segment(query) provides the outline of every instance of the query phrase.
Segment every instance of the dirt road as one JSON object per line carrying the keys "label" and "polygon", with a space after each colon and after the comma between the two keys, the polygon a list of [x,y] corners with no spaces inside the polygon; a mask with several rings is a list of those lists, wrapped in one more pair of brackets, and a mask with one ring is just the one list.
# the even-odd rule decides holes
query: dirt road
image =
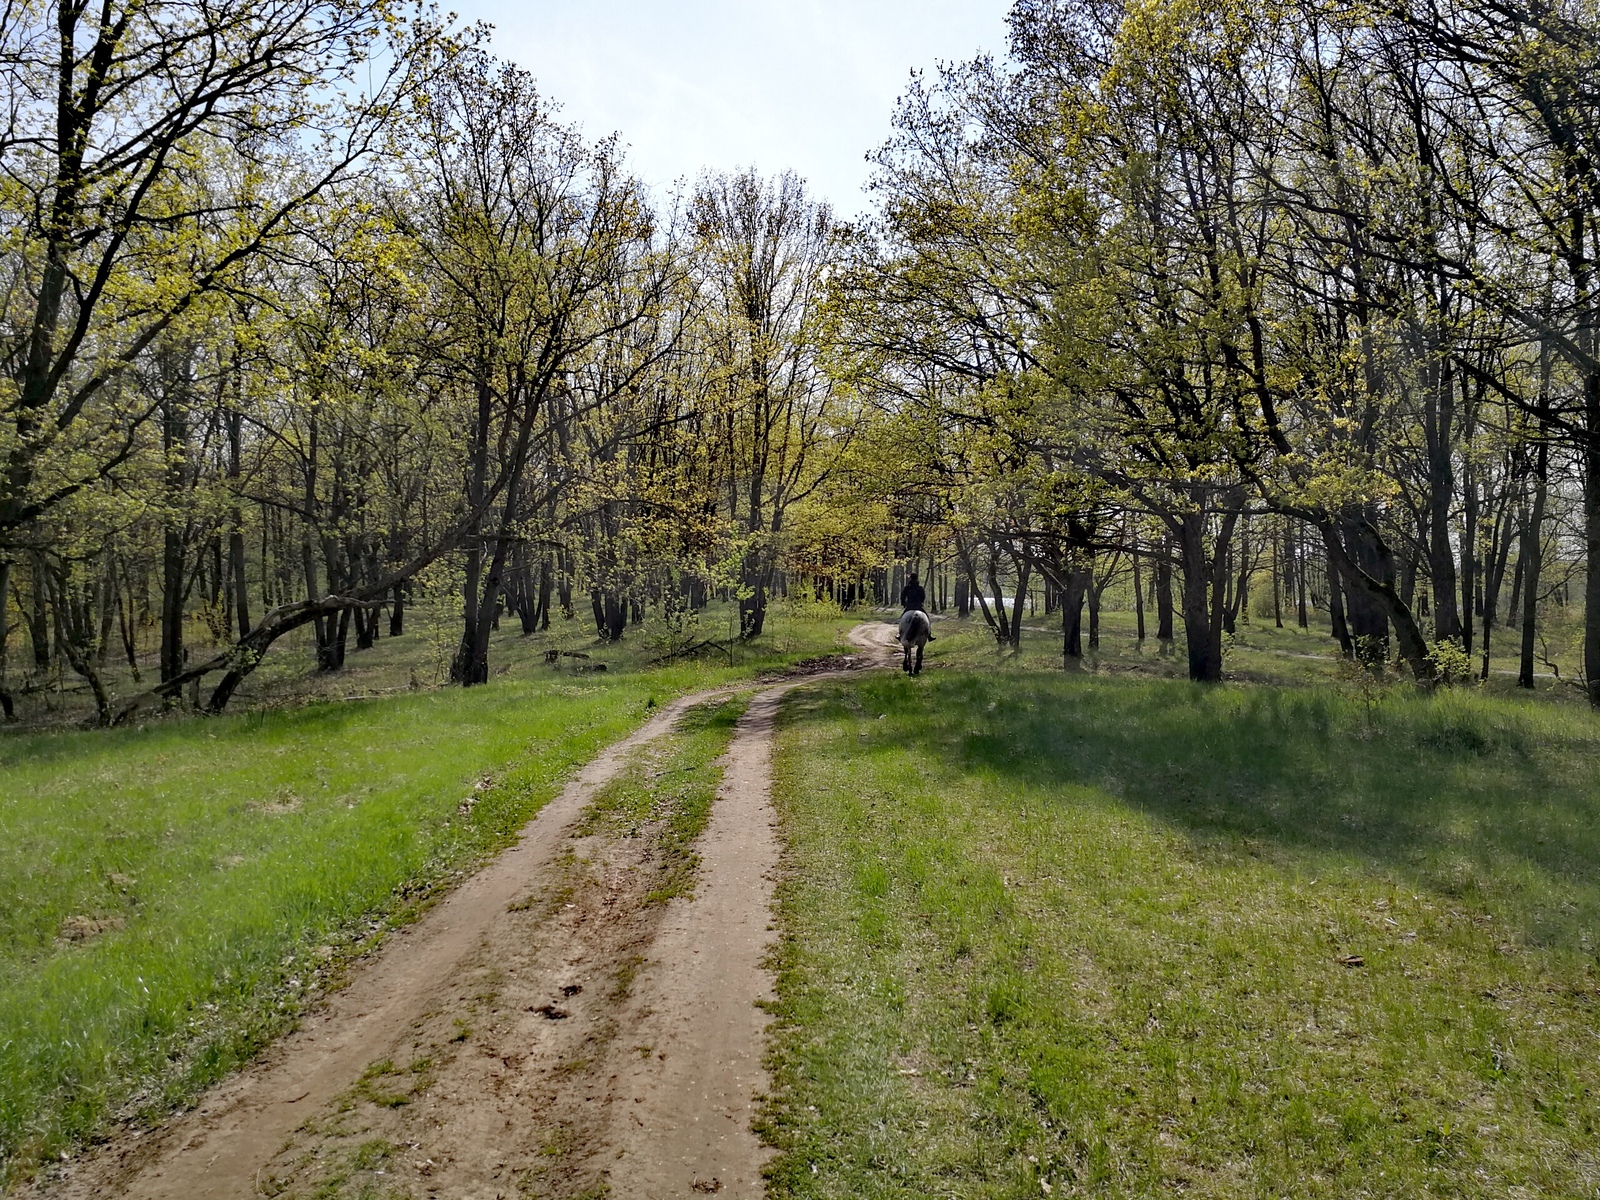
{"label": "dirt road", "polygon": [[[690,707],[731,690],[683,697],[598,757],[524,829],[520,841],[356,970],[350,984],[247,1070],[211,1090],[197,1108],[156,1131],[118,1139],[44,1189],[49,1197],[124,1196],[142,1198],[369,1195],[460,1198],[610,1194],[629,1197],[760,1196],[764,1151],[749,1125],[766,1082],[761,1062],[766,1018],[757,1003],[771,996],[772,980],[761,964],[772,942],[771,905],[778,851],[769,772],[773,723],[783,694],[806,681],[798,678],[756,691],[723,761],[724,777],[700,845],[700,879],[693,899],[646,904],[654,872],[645,840],[574,837],[573,828],[593,794]],[[849,637],[862,652],[845,670],[887,665],[895,652],[892,625],[859,625]]]}

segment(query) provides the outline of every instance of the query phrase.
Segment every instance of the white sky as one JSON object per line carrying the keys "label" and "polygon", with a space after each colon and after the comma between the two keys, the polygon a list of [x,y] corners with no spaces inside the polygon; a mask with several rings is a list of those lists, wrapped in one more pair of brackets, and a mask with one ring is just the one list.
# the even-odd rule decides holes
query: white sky
{"label": "white sky", "polygon": [[979,52],[1004,53],[1006,0],[585,0],[455,0],[450,5],[466,23],[480,19],[496,25],[492,51],[533,73],[543,93],[592,139],[619,132],[635,172],[658,188],[694,178],[703,167],[731,171],[752,166],[767,174],[793,168],[845,218],[865,209],[866,154],[888,138],[893,105],[914,68],[932,69],[937,62],[969,59]]}

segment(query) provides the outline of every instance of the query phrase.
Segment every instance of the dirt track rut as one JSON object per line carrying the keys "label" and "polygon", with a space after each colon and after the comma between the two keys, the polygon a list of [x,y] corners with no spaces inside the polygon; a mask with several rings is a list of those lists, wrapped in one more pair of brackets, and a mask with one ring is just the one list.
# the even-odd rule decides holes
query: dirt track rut
{"label": "dirt track rut", "polygon": [[[762,964],[772,941],[771,902],[779,849],[770,795],[771,730],[783,695],[808,680],[800,678],[758,690],[736,730],[700,850],[700,873],[694,899],[646,905],[653,870],[645,842],[573,837],[573,827],[594,793],[692,706],[732,692],[728,688],[681,698],[592,761],[523,831],[519,841],[356,970],[350,983],[252,1066],[209,1091],[197,1108],[156,1131],[115,1140],[42,1191],[49,1197],[112,1196],[178,1198],[363,1194],[454,1197],[578,1196],[608,1186],[612,1195],[645,1198],[761,1195],[765,1151],[750,1126],[766,1081],[761,1061],[772,980]],[[894,627],[875,623],[852,630],[859,669],[892,661]]]}

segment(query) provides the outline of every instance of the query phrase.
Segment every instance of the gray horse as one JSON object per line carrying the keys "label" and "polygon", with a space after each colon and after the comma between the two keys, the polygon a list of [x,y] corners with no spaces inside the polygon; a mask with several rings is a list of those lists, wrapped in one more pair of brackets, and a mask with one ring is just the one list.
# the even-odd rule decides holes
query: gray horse
{"label": "gray horse", "polygon": [[922,667],[924,647],[931,638],[930,619],[924,611],[911,609],[904,612],[898,623],[898,638],[903,650],[903,671],[914,676],[918,675]]}

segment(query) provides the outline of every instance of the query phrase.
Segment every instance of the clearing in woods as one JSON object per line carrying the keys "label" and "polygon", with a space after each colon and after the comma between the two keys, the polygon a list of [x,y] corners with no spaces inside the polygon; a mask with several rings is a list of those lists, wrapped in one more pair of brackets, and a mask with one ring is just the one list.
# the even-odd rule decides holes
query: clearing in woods
{"label": "clearing in woods", "polygon": [[[396,937],[318,1012],[253,1066],[213,1089],[195,1109],[145,1136],[123,1136],[48,1189],[51,1196],[230,1197],[245,1195],[580,1195],[760,1195],[767,1154],[751,1127],[764,1089],[762,1001],[770,1001],[771,899],[778,849],[769,795],[771,739],[776,706],[799,679],[758,690],[748,702],[728,688],[683,697],[599,756],[527,826],[520,842]],[[853,630],[859,666],[886,661],[894,629],[874,624]]]}

